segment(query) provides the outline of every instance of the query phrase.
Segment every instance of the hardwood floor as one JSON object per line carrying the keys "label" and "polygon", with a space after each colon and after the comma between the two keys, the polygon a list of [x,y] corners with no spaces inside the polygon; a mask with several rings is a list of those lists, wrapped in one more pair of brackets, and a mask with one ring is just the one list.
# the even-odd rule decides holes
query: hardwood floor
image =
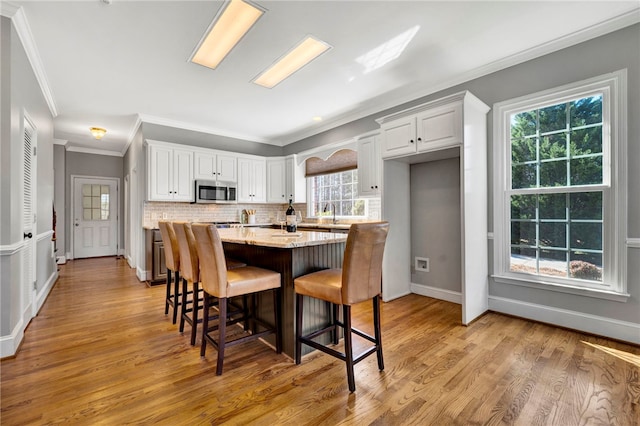
{"label": "hardwood floor", "polygon": [[[199,357],[199,347],[190,347],[188,329],[182,336],[164,313],[164,285],[149,288],[139,282],[124,260],[103,258],[71,261],[60,268],[60,277],[39,315],[30,324],[17,357],[1,361],[1,425],[86,424],[165,424],[169,425],[196,424],[319,425],[323,424],[432,425],[636,425],[640,424],[640,347],[625,344],[490,312],[468,327],[460,326],[460,306],[414,294],[382,305],[382,320],[385,372],[378,372],[374,355],[356,366],[356,393],[349,394],[344,363],[321,353],[308,354],[299,366],[259,341],[227,349],[223,376],[215,376],[215,350],[208,348],[206,358]],[[354,308],[354,324],[362,323],[370,314],[367,305]]]}

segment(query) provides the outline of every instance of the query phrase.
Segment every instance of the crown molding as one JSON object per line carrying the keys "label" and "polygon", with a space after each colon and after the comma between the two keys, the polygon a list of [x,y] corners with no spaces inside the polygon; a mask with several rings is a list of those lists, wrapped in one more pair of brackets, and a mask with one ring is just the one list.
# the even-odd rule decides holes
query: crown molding
{"label": "crown molding", "polygon": [[334,120],[328,120],[318,127],[286,135],[281,138],[282,147],[290,144],[354,121],[418,99],[487,75],[589,40],[624,28],[640,22],[640,7],[634,10],[597,24],[506,57],[472,70],[440,83],[426,87],[419,87],[407,95],[390,97],[370,107],[362,109],[352,113],[338,117]]}
{"label": "crown molding", "polygon": [[53,94],[51,89],[37,48],[27,19],[22,8],[3,1],[4,2],[0,2],[1,8],[0,10],[3,16],[10,17],[22,44],[26,54],[42,92],[53,118],[57,117],[58,113]]}
{"label": "crown molding", "polygon": [[129,132],[129,135],[127,139],[127,142],[123,148],[121,152],[121,154],[124,158],[124,156],[132,143],[135,136],[142,123],[142,120],[140,115],[138,114],[134,123]]}
{"label": "crown molding", "polygon": [[55,139],[54,137],[53,142],[53,144],[56,145],[61,145],[66,147],[66,146],[69,141],[67,140],[59,139]]}
{"label": "crown molding", "polygon": [[210,134],[253,142],[273,145],[282,146],[280,143],[268,139],[226,131],[221,129],[200,126],[190,123],[144,114],[140,114],[141,122],[160,125],[186,130]]}
{"label": "crown molding", "polygon": [[72,147],[67,147],[66,151],[71,152],[76,152],[90,154],[102,155],[120,157],[124,157],[120,152],[114,151],[96,149],[80,147]]}

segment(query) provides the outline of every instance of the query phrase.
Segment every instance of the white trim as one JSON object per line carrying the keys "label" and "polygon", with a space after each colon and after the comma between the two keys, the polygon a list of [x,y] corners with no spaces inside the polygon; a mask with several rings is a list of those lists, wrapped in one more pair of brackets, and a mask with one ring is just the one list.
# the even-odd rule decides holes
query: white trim
{"label": "white trim", "polygon": [[627,247],[632,248],[640,248],[640,238],[627,238],[626,243]]}
{"label": "white trim", "polygon": [[138,130],[142,124],[142,120],[139,114],[138,114],[134,123],[129,132],[129,135],[127,139],[127,142],[121,151],[121,154],[124,158],[124,156],[131,145],[136,134]]}
{"label": "white trim", "polygon": [[317,157],[326,160],[336,152],[342,149],[350,149],[357,152],[357,140],[360,136],[349,138],[349,139],[324,145],[301,152],[297,154],[296,160],[298,165],[302,165],[308,158]]}
{"label": "white trim", "polygon": [[[3,5],[1,11],[4,16],[10,17],[25,51],[27,57],[34,73],[53,118],[57,117],[58,114],[52,90],[45,72],[40,55],[34,40],[31,29],[22,7],[15,9],[15,5]],[[10,13],[15,12],[11,15],[5,15],[5,13]]]}
{"label": "white trim", "polygon": [[64,256],[58,256],[56,259],[56,264],[61,265],[66,263],[67,261],[67,260],[66,256],[62,255]]}
{"label": "white trim", "polygon": [[10,256],[15,254],[20,251],[23,247],[25,243],[24,244],[24,240],[22,240],[15,243],[8,245],[4,245],[0,246],[0,256]]}
{"label": "white trim", "polygon": [[42,233],[36,235],[36,241],[37,243],[40,242],[48,237],[52,237],[54,232],[52,231],[54,230],[49,230]]}
{"label": "white trim", "polygon": [[54,145],[59,145],[66,146],[69,141],[68,140],[60,139],[55,139],[54,137],[53,142]]}
{"label": "white trim", "polygon": [[15,355],[22,340],[24,336],[24,332],[27,326],[24,323],[22,316],[12,331],[10,335],[0,336],[0,358],[3,358]]}
{"label": "white trim", "polygon": [[605,317],[574,311],[530,303],[512,299],[489,296],[489,309],[493,311],[567,328],[633,343],[640,344],[640,324],[612,319]]}
{"label": "white trim", "polygon": [[80,147],[71,146],[66,149],[66,151],[71,152],[77,152],[90,154],[103,155],[119,157],[123,157],[123,154],[117,151],[113,151],[96,149]]}
{"label": "white trim", "polygon": [[387,99],[383,102],[379,102],[368,108],[360,110],[352,114],[342,116],[334,120],[327,120],[320,126],[294,133],[281,137],[282,147],[362,118],[390,109],[397,106],[473,80],[557,51],[618,30],[640,22],[637,9],[631,11],[603,22],[532,48],[479,67],[440,83],[426,87],[418,87],[409,94]]}
{"label": "white trim", "polygon": [[147,272],[143,270],[138,266],[137,268],[136,266],[136,275],[141,282],[147,281]]}
{"label": "white trim", "polygon": [[429,297],[454,303],[461,305],[462,303],[462,296],[461,292],[458,292],[434,287],[422,284],[411,283],[411,293],[419,294],[420,295]]}

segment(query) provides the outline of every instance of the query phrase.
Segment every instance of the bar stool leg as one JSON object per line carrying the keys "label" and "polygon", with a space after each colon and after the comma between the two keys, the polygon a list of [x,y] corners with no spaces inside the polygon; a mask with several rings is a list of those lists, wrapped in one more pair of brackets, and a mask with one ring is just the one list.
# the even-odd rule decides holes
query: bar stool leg
{"label": "bar stool leg", "polygon": [[352,338],[351,319],[351,312],[350,310],[351,306],[345,304],[343,307],[344,339],[345,357],[347,372],[348,385],[350,392],[354,392],[355,390],[354,364],[353,359]]}
{"label": "bar stool leg", "polygon": [[200,356],[205,356],[207,340],[208,327],[209,315],[208,316],[210,302],[210,298],[209,294],[205,290],[203,297],[203,323],[202,340],[201,345]]}
{"label": "bar stool leg", "polygon": [[225,297],[223,298],[218,298],[219,314],[219,324],[218,329],[219,333],[218,344],[218,351],[216,373],[218,376],[222,374],[223,366],[224,355],[226,336],[227,310],[227,303],[228,299]]}
{"label": "bar stool leg", "polygon": [[179,289],[180,283],[180,276],[179,271],[174,271],[174,293],[173,298],[174,306],[172,322],[175,325],[177,321],[178,307],[181,306],[181,302],[179,301],[180,293]]}
{"label": "bar stool leg", "polygon": [[[171,295],[172,272],[171,270],[167,270],[166,283],[166,288],[165,309],[165,315],[169,314],[168,313]],[[174,300],[174,305],[175,303],[175,298]]]}
{"label": "bar stool leg", "polygon": [[295,363],[299,365],[301,362],[301,351],[302,343],[300,339],[302,335],[302,327],[303,305],[303,295],[299,294],[296,294],[296,329],[295,336],[296,334],[295,349]]}
{"label": "bar stool leg", "polygon": [[[199,283],[194,281],[193,286],[193,294],[192,315],[192,319],[191,342],[192,347],[195,345],[197,329],[198,314],[199,302]],[[202,314],[205,316],[207,314]]]}
{"label": "bar stool leg", "polygon": [[377,354],[378,366],[380,371],[384,370],[384,364],[382,346],[381,335],[380,312],[380,296],[373,297],[374,330],[377,350]]}

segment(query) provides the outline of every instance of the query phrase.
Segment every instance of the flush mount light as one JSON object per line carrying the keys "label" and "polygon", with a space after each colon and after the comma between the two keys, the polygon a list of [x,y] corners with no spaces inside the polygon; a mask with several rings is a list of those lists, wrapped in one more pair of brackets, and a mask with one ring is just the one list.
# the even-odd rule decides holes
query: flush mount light
{"label": "flush mount light", "polygon": [[330,49],[332,46],[312,36],[308,36],[266,70],[253,80],[254,83],[267,88],[272,88],[326,51]]}
{"label": "flush mount light", "polygon": [[312,117],[312,119],[314,122],[318,122],[322,121],[322,117],[320,116],[316,116]]}
{"label": "flush mount light", "polygon": [[98,127],[90,127],[90,129],[89,129],[94,138],[98,140],[102,139],[102,138],[106,133],[106,129]]}
{"label": "flush mount light", "polygon": [[211,68],[215,69],[225,57],[263,14],[265,10],[257,6],[241,0],[232,0],[226,2],[218,12],[207,30],[189,59],[191,62]]}

